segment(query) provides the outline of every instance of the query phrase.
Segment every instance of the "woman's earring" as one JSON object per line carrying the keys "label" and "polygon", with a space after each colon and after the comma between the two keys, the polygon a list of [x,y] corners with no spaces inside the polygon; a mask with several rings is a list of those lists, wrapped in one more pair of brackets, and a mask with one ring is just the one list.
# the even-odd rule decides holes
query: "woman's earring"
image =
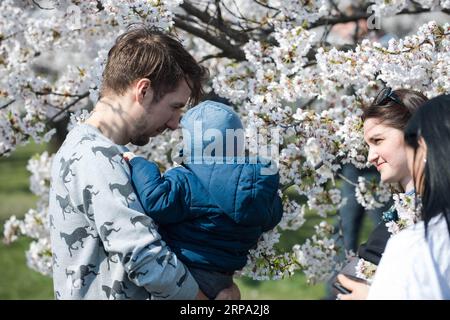
{"label": "woman's earring", "polygon": [[428,162],[427,161],[426,158],[423,159],[424,163]]}

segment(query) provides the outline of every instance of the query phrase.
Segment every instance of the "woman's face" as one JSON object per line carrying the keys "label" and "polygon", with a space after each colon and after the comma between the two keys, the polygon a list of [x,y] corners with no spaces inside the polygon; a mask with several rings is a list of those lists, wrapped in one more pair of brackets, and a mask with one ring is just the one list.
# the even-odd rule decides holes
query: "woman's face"
{"label": "woman's face", "polygon": [[380,173],[382,181],[386,183],[400,183],[404,188],[412,178],[411,171],[409,171],[408,166],[406,152],[406,147],[402,131],[392,127],[382,124],[377,118],[369,118],[364,123],[364,139],[369,147],[368,161],[374,165]]}
{"label": "woman's face", "polygon": [[424,170],[426,162],[427,149],[423,138],[419,138],[419,145],[416,151],[411,147],[407,146],[406,151],[408,166],[409,171],[413,173],[415,188],[419,194],[423,194],[423,186]]}

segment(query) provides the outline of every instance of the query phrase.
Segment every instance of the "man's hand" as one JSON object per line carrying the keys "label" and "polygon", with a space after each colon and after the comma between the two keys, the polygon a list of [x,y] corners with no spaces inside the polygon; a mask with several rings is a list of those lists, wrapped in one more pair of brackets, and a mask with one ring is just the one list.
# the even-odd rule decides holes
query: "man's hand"
{"label": "man's hand", "polygon": [[352,292],[349,294],[338,294],[337,296],[339,300],[364,300],[367,298],[369,289],[369,285],[349,279],[349,278],[341,274],[340,273],[337,277],[338,281],[346,288],[350,290]]}
{"label": "man's hand", "polygon": [[240,300],[241,298],[240,291],[236,284],[233,281],[233,284],[229,287],[224,289],[218,293],[215,299],[216,300]]}

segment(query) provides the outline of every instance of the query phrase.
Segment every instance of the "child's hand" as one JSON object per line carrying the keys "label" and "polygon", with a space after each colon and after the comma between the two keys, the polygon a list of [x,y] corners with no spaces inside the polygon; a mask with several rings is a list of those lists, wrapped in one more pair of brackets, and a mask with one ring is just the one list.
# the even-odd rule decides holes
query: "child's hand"
{"label": "child's hand", "polygon": [[126,161],[128,162],[132,160],[135,156],[135,154],[131,152],[124,152],[122,155],[125,160]]}

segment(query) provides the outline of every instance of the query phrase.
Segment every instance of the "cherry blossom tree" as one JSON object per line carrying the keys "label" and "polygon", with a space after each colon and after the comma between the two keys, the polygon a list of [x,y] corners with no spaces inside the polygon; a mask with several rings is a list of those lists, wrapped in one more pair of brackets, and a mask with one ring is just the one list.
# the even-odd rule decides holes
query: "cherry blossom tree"
{"label": "cherry blossom tree", "polygon": [[[367,166],[367,150],[362,137],[361,109],[371,103],[376,92],[384,86],[409,88],[422,91],[429,97],[450,92],[450,25],[431,21],[403,39],[391,39],[386,46],[360,32],[359,22],[363,21],[369,32],[375,32],[387,16],[418,15],[433,11],[450,14],[450,0],[375,0],[371,1],[293,0],[209,0],[197,1],[167,0],[25,1],[3,0],[0,7],[0,156],[8,156],[19,146],[33,140],[37,142],[48,141],[54,136],[58,124],[68,120],[68,130],[88,116],[92,105],[97,101],[103,65],[108,51],[115,39],[130,23],[144,23],[175,32],[195,57],[210,69],[211,79],[207,90],[230,101],[243,118],[248,139],[267,145],[277,145],[276,152],[269,154],[278,160],[281,179],[280,193],[284,202],[284,217],[277,228],[263,235],[257,247],[250,252],[247,265],[241,273],[257,279],[279,279],[303,270],[310,282],[323,281],[343,263],[339,234],[328,221],[345,202],[336,183],[342,164],[351,163],[360,168]],[[29,267],[51,276],[52,258],[49,239],[48,192],[52,156],[46,152],[29,161],[31,190],[40,197],[36,207],[29,210],[23,219],[12,217],[5,223],[4,238],[8,244],[22,235],[34,239],[26,253]],[[177,133],[155,137],[146,147],[132,149],[167,168],[173,165],[170,153],[178,141]],[[391,197],[390,187],[371,184],[361,178],[354,183],[358,201],[368,208],[378,207]],[[301,232],[308,215],[317,215],[323,220],[315,228],[315,234],[290,250],[280,250],[278,244],[284,230],[297,230]],[[329,39],[335,26],[353,21],[356,25],[351,44],[343,46],[334,45]],[[52,72],[42,72],[43,65],[50,69],[55,64],[59,67]]]}

